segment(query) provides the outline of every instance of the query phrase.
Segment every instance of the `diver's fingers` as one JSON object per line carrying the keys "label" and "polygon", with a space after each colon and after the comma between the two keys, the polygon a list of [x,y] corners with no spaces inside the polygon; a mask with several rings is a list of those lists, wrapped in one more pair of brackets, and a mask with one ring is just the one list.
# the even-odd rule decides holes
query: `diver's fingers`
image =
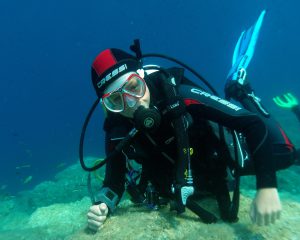
{"label": "diver's fingers", "polygon": [[274,212],[271,214],[270,223],[275,223],[276,221],[276,220],[280,219],[281,215],[281,211],[278,211]]}
{"label": "diver's fingers", "polygon": [[99,222],[104,222],[106,220],[106,216],[99,216],[94,214],[90,212],[86,215],[88,215],[88,219],[91,220],[93,220]]}
{"label": "diver's fingers", "polygon": [[256,221],[255,221],[257,225],[262,226],[264,225],[264,215],[260,214],[261,213],[256,212]]}
{"label": "diver's fingers", "polygon": [[264,225],[269,225],[271,222],[271,218],[273,214],[271,213],[272,214],[267,214],[267,213],[263,215],[264,221]]}
{"label": "diver's fingers", "polygon": [[99,206],[99,208],[101,212],[102,215],[107,215],[108,213],[108,208],[106,204],[105,203],[101,203]]}
{"label": "diver's fingers", "polygon": [[89,212],[91,212],[96,215],[101,216],[102,215],[100,209],[98,205],[94,205],[90,207]]}
{"label": "diver's fingers", "polygon": [[271,216],[271,217],[270,221],[273,225],[277,219],[277,211],[275,214],[274,212]]}
{"label": "diver's fingers", "polygon": [[88,227],[93,230],[97,231],[99,228],[103,226],[103,223],[95,221],[96,220],[89,219],[88,222]]}

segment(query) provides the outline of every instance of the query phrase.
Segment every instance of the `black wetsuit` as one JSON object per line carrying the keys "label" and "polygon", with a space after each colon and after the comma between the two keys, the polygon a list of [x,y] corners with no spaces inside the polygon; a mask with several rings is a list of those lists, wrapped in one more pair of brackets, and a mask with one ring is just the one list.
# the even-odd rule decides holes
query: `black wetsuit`
{"label": "black wetsuit", "polygon": [[[296,106],[292,108],[292,112],[295,114],[299,122],[300,122],[300,108],[298,104],[297,106]],[[297,157],[296,164],[299,165],[300,165],[300,148],[298,149],[297,150]]]}
{"label": "black wetsuit", "polygon": [[[257,179],[257,188],[277,187],[276,176],[276,169],[288,167],[294,160],[294,147],[279,126],[271,117],[267,118],[259,115],[249,100],[243,99],[241,103],[251,111],[238,107],[227,101],[205,92],[194,85],[181,84],[178,90],[183,98],[188,112],[192,115],[194,123],[189,130],[190,144],[194,151],[192,155],[192,168],[196,187],[204,183],[203,179],[222,179],[226,177],[225,173],[227,152],[223,148],[207,120],[213,121],[243,134],[246,140],[254,166]],[[139,161],[143,166],[143,172],[145,179],[150,179],[162,195],[169,193],[171,184],[174,180],[174,166],[173,162],[176,158],[176,144],[174,140],[174,132],[168,118],[162,114],[162,122],[158,130],[152,133],[139,132],[129,148],[113,160],[107,163],[104,187],[108,187],[121,197],[124,191],[126,167],[126,157]],[[106,153],[109,154],[114,148],[121,138],[125,137],[134,126],[132,120],[115,114],[109,114],[103,127],[106,133]],[[150,107],[156,107],[161,113],[165,107],[165,98],[162,92],[160,74],[156,72],[146,76],[145,80],[150,91],[151,99]],[[176,77],[183,77],[174,69],[172,73]]]}
{"label": "black wetsuit", "polygon": [[300,108],[298,105],[293,108],[292,109],[293,112],[296,116],[299,122],[300,122]]}

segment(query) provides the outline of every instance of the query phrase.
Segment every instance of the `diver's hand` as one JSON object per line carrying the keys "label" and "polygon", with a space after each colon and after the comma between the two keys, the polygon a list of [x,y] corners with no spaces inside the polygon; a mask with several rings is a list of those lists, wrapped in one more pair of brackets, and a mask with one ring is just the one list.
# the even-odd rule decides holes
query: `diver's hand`
{"label": "diver's hand", "polygon": [[106,204],[104,203],[100,203],[102,204],[91,206],[87,215],[88,219],[88,228],[92,230],[97,231],[102,228],[103,225],[107,217],[108,212],[108,208]]}
{"label": "diver's hand", "polygon": [[253,223],[255,223],[261,226],[264,225],[269,225],[270,223],[274,223],[276,220],[280,218],[281,210],[282,210],[281,203],[279,197],[278,192],[276,188],[264,188],[258,190],[254,199],[251,205],[250,212],[250,217]]}

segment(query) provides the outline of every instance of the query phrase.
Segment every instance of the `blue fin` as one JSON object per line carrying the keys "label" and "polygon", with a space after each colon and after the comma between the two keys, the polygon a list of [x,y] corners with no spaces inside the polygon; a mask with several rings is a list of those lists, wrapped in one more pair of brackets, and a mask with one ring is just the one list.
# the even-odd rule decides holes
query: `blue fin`
{"label": "blue fin", "polygon": [[242,36],[246,33],[245,32],[244,30],[241,34],[241,36],[240,36],[236,45],[235,48],[232,61],[232,66],[234,65],[236,61],[239,54],[240,47],[242,38],[244,37]]}
{"label": "blue fin", "polygon": [[[235,47],[235,48],[232,61],[232,67],[229,72],[228,77],[229,77],[233,74],[234,74],[239,71],[238,70],[242,68],[246,69],[248,66],[253,56],[256,44],[262,24],[266,11],[264,10],[263,10],[255,24],[255,25],[251,26],[248,30],[242,32]],[[231,80],[235,80],[234,78]]]}

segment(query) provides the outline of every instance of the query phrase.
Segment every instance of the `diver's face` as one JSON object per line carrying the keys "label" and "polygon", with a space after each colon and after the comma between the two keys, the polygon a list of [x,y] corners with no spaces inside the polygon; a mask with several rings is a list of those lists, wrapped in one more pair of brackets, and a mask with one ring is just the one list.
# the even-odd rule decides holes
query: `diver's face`
{"label": "diver's face", "polygon": [[137,72],[130,72],[125,74],[119,78],[110,85],[106,89],[102,97],[102,101],[103,105],[107,110],[121,115],[129,118],[133,118],[134,113],[139,106],[144,106],[145,108],[149,108],[150,100],[150,93],[148,88],[143,78],[144,74],[143,69]]}

